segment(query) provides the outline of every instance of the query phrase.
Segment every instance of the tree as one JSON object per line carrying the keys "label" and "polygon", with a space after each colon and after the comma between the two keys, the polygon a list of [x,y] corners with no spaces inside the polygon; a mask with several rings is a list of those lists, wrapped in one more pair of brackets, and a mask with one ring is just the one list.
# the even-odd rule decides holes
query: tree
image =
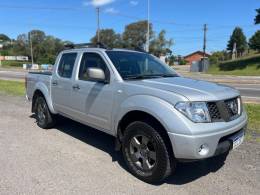
{"label": "tree", "polygon": [[[100,42],[111,48],[118,48],[122,47],[122,46],[121,42],[122,43],[120,34],[116,34],[114,30],[112,29],[104,29],[100,30]],[[97,35],[95,35],[91,40],[91,42],[96,44],[98,42]]]}
{"label": "tree", "polygon": [[59,39],[56,38],[52,36],[46,36],[44,40],[41,45],[42,45],[42,52],[39,58],[38,59],[38,63],[46,63],[50,64],[54,63],[57,55],[62,49],[63,51],[64,46],[63,42]]}
{"label": "tree", "polygon": [[43,42],[46,37],[45,33],[43,31],[39,30],[33,30],[29,32],[29,37],[30,35],[33,43],[34,44],[38,44],[42,42]]}
{"label": "tree", "polygon": [[29,40],[32,41],[33,57],[36,62],[44,55],[44,48],[43,43],[46,37],[45,33],[43,31],[37,30],[33,30],[29,32]]}
{"label": "tree", "polygon": [[256,9],[257,15],[255,17],[255,24],[260,24],[260,8],[258,9]]}
{"label": "tree", "polygon": [[175,62],[176,58],[174,55],[170,55],[170,56],[166,58],[168,63],[170,66],[174,65],[174,60]]}
{"label": "tree", "polygon": [[227,50],[231,52],[232,52],[234,48],[233,48],[236,43],[236,49],[239,56],[241,56],[243,53],[247,48],[247,43],[246,38],[244,34],[242,29],[240,27],[236,27],[233,32],[231,36],[229,42],[228,40]]}
{"label": "tree", "polygon": [[21,34],[17,36],[17,40],[14,42],[13,49],[14,50],[10,51],[10,54],[15,55],[20,55],[31,56],[27,54],[29,54],[28,40],[28,36],[25,34]]}
{"label": "tree", "polygon": [[64,49],[64,42],[59,39],[52,36],[47,36],[43,31],[37,30],[33,30],[26,34],[20,34],[14,42],[12,47],[9,48],[6,52],[10,55],[20,55],[31,56],[30,45],[30,40],[32,40],[32,45],[35,63],[43,63],[53,64],[55,61],[57,54]]}
{"label": "tree", "polygon": [[154,55],[160,57],[158,56],[165,55],[171,55],[172,53],[173,52],[169,49],[173,44],[173,40],[171,39],[167,40],[165,36],[166,35],[166,31],[164,30],[162,30],[156,38],[151,41],[150,48],[150,52]]}
{"label": "tree", "polygon": [[12,41],[8,36],[4,34],[0,34],[0,43],[2,47],[1,46],[1,51],[0,55],[7,56],[10,54],[9,50],[11,49],[12,45]]}
{"label": "tree", "polygon": [[219,51],[213,52],[211,56],[209,58],[211,64],[217,64],[219,62],[223,61],[228,60],[228,55],[227,51],[223,50],[224,51]]}
{"label": "tree", "polygon": [[[127,25],[122,35],[118,34],[112,29],[104,29],[100,30],[100,42],[104,43],[106,45],[111,48],[123,48],[134,49],[139,48],[144,49],[146,44],[147,38],[146,39],[147,31],[147,21],[137,21],[139,22],[132,23]],[[165,36],[167,31],[163,30],[159,33],[157,37],[156,38],[152,29],[152,25],[150,23],[150,52],[155,55],[157,56],[164,55],[171,55],[172,51],[170,49],[173,44],[173,43],[172,39],[167,40]],[[91,40],[92,43],[97,43],[97,35],[95,35]]]}
{"label": "tree", "polygon": [[[35,62],[40,63],[49,63],[51,64],[55,62],[55,59],[58,53],[64,48],[64,44],[61,40],[56,38],[52,36],[47,36],[43,31],[39,30],[31,30],[33,31],[29,32],[29,36],[31,36],[33,52],[33,55]],[[30,52],[28,52],[29,57],[30,56]],[[28,45],[29,47],[29,42]]]}
{"label": "tree", "polygon": [[[133,48],[138,47],[145,48],[146,43],[147,31],[147,22],[145,19],[144,21],[140,21],[133,23],[130,24],[126,26],[122,36],[124,42],[123,43],[123,47],[128,48]],[[150,40],[153,38],[154,34],[154,33],[152,30],[152,26],[153,25],[149,24],[150,32]]]}
{"label": "tree", "polygon": [[11,40],[8,36],[4,34],[0,34],[0,41],[2,42],[11,41]]}
{"label": "tree", "polygon": [[256,50],[259,52],[260,52],[260,30],[259,30],[250,38],[249,43],[249,45],[251,49]]}

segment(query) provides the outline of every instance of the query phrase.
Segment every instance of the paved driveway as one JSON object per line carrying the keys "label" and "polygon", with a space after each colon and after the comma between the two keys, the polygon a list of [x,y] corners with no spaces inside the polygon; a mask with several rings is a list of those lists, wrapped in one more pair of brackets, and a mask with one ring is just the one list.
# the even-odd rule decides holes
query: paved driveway
{"label": "paved driveway", "polygon": [[253,142],[246,142],[240,147],[229,155],[225,161],[219,158],[193,163],[179,164],[176,173],[163,183],[159,185],[153,185],[147,184],[137,179],[127,172],[121,154],[113,150],[113,138],[110,136],[79,124],[68,120],[62,121],[62,123],[55,128],[47,131],[38,128],[30,113],[30,105],[22,98],[18,98],[8,97],[0,95],[0,194],[117,194],[260,194],[260,144]]}

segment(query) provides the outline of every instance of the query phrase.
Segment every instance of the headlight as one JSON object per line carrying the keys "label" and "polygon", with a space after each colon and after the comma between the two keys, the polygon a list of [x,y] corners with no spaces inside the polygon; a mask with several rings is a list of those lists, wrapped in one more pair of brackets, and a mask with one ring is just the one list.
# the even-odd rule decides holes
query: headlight
{"label": "headlight", "polygon": [[210,116],[205,102],[178,102],[175,106],[175,108],[187,117],[194,122],[198,123],[202,123],[211,122]]}

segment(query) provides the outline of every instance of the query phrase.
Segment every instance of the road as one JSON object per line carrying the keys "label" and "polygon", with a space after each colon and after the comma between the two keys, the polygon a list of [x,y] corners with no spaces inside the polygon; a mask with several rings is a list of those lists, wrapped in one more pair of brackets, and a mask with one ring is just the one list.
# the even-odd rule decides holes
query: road
{"label": "road", "polygon": [[240,91],[242,95],[242,96],[253,97],[260,97],[260,85],[248,84],[229,84],[229,85],[234,87],[239,90],[240,90]]}
{"label": "road", "polygon": [[23,98],[13,97],[0,95],[0,171],[1,175],[0,180],[0,194],[109,194],[211,194],[244,194],[253,195],[260,194],[260,144],[254,141],[248,142],[244,142],[240,147],[233,151],[226,158],[216,158],[198,162],[178,164],[175,174],[171,176],[163,183],[156,185],[150,185],[139,180],[130,174],[126,169],[121,153],[113,151],[113,145],[114,141],[112,137],[108,135],[69,120],[65,120],[54,128],[49,130],[40,129],[36,124],[30,112],[30,104]]}
{"label": "road", "polygon": [[[197,74],[188,74],[188,75],[184,73],[184,76],[190,77],[195,79],[199,79],[211,81],[216,82],[223,84],[229,85],[234,87],[240,91],[242,95],[244,100],[247,102],[253,102],[260,103],[260,77],[241,77],[213,76]],[[18,71],[0,70],[0,77],[1,79],[14,80],[24,80],[24,78],[27,72],[25,71]]]}
{"label": "road", "polygon": [[19,80],[17,81],[21,80],[24,81],[25,75],[28,73],[25,71],[16,71],[4,70],[0,70],[0,77],[1,79],[10,80]]}

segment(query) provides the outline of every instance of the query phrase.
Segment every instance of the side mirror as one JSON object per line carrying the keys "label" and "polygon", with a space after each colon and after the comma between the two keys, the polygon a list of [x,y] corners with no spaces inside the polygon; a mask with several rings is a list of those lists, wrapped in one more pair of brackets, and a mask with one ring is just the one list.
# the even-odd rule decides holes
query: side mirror
{"label": "side mirror", "polygon": [[99,68],[88,68],[87,71],[88,78],[94,81],[105,82],[105,75],[103,70]]}

